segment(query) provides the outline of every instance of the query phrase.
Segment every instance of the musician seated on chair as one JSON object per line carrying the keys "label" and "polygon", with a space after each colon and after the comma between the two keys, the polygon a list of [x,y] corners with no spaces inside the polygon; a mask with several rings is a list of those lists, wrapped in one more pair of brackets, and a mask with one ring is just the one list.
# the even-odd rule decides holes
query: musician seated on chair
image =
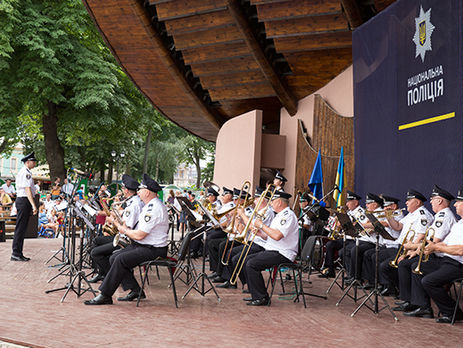
{"label": "musician seated on chair", "polygon": [[[137,189],[139,185],[138,181],[126,174],[125,173],[122,177],[123,184],[122,189],[125,201],[125,208],[119,213],[124,223],[124,227],[135,229],[137,226],[139,220],[139,216],[144,205],[143,201],[137,195]],[[98,236],[94,238],[90,256],[94,264],[94,266],[96,275],[88,281],[91,283],[95,283],[103,279],[109,270],[110,268],[109,258],[114,251],[121,248],[118,246],[113,246],[114,235],[109,235],[107,232],[103,231],[104,236]],[[107,225],[114,224],[115,218],[114,211],[106,220]]]}
{"label": "musician seated on chair", "polygon": [[270,204],[276,215],[269,226],[265,225],[262,220],[258,219],[253,222],[254,227],[258,229],[268,236],[264,246],[265,250],[248,256],[247,260],[243,268],[248,286],[251,296],[248,300],[248,305],[256,306],[269,305],[270,301],[262,274],[261,272],[271,267],[276,266],[282,263],[290,263],[294,261],[296,257],[298,249],[298,224],[296,216],[289,206],[289,201],[291,195],[282,191],[276,191]]}
{"label": "musician seated on chair", "polygon": [[138,195],[145,204],[140,214],[138,225],[133,229],[115,222],[119,231],[129,237],[132,241],[128,246],[113,254],[110,258],[110,264],[111,266],[100,287],[100,294],[94,298],[84,302],[87,305],[97,305],[112,304],[112,296],[115,292],[121,283],[124,291],[131,290],[126,296],[118,298],[118,301],[133,301],[139,297],[146,298],[145,294],[141,291],[140,287],[133,274],[133,268],[146,261],[158,259],[158,257],[165,258],[167,253],[169,222],[167,209],[158,197],[158,192],[162,190],[161,185],[144,173],[142,182],[138,188]]}
{"label": "musician seated on chair", "polygon": [[435,185],[432,192],[430,201],[433,210],[436,215],[432,224],[425,230],[418,231],[419,235],[416,239],[419,243],[413,242],[406,243],[405,246],[409,251],[408,256],[399,262],[398,267],[399,287],[400,295],[399,297],[402,302],[399,306],[394,308],[394,310],[404,311],[404,314],[408,316],[426,317],[433,318],[433,312],[431,306],[427,306],[419,308],[421,304],[415,304],[413,300],[413,296],[412,273],[415,269],[416,263],[419,259],[423,243],[427,243],[424,239],[428,240],[432,239],[434,243],[440,243],[449,233],[453,224],[456,223],[456,219],[449,207],[451,202],[455,197],[445,190]]}
{"label": "musician seated on chair", "polygon": [[[463,278],[463,219],[453,224],[449,234],[445,237],[443,241],[437,243],[429,242],[425,249],[425,255],[435,255],[426,262],[421,263],[420,270],[422,274],[412,273],[412,303],[418,306],[412,316],[424,316],[420,314],[426,313],[426,308],[430,308],[430,298],[434,301],[439,309],[441,316],[435,320],[439,323],[451,323],[455,308],[456,308],[455,321],[463,320],[463,312],[459,306],[457,307],[454,299],[450,296],[447,285],[458,279]],[[459,216],[463,217],[463,188],[459,190],[454,205]],[[419,261],[416,261],[412,267],[417,267]],[[432,313],[430,313],[427,317],[432,317]]]}

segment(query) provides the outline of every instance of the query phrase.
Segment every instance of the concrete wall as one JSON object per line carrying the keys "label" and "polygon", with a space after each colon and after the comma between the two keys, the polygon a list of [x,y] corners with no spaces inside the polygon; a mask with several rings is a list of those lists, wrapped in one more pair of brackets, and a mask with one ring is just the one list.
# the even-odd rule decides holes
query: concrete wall
{"label": "concrete wall", "polygon": [[262,133],[262,111],[255,110],[234,118],[226,122],[221,128],[217,137],[214,173],[214,182],[220,186],[241,188],[243,181],[250,180],[253,190],[259,184],[261,157]]}
{"label": "concrete wall", "polygon": [[[280,128],[280,135],[286,136],[286,143],[285,164],[283,173],[288,180],[285,186],[286,191],[293,194],[297,155],[296,151],[298,126],[297,120],[301,119],[306,127],[310,137],[312,137],[314,131],[313,126],[314,94],[320,94],[331,106],[336,112],[344,116],[353,116],[353,77],[352,66],[351,66],[325,86],[316,92],[302,99],[298,103],[298,113],[292,117],[287,113],[285,109],[281,109]],[[307,173],[307,182],[308,180],[311,173]]]}

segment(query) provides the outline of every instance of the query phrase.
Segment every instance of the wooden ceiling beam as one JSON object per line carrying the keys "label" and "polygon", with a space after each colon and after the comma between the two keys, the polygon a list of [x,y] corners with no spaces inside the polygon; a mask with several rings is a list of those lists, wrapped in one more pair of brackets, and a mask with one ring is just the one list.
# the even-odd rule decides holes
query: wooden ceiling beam
{"label": "wooden ceiling beam", "polygon": [[278,20],[292,18],[304,17],[317,15],[341,13],[342,9],[339,0],[300,0],[298,1],[293,1],[285,3],[273,3],[257,5],[258,17],[261,22],[273,20]]}
{"label": "wooden ceiling beam", "polygon": [[352,30],[360,26],[363,22],[359,6],[357,3],[357,0],[341,0],[341,3],[344,9],[346,17]]}
{"label": "wooden ceiling beam", "polygon": [[201,63],[220,60],[228,58],[244,57],[250,55],[249,49],[246,45],[243,40],[238,40],[240,41],[222,43],[208,46],[182,50],[183,57],[186,64],[197,63]]}
{"label": "wooden ceiling beam", "polygon": [[244,38],[246,43],[253,55],[257,63],[279,99],[290,115],[295,115],[297,111],[297,100],[284,82],[274,70],[271,64],[263,52],[237,0],[227,0],[227,5],[230,12],[235,21],[237,26]]}
{"label": "wooden ceiling beam", "polygon": [[214,100],[238,100],[270,97],[274,96],[274,92],[272,87],[271,87],[266,80],[264,83],[260,83],[243,85],[233,87],[213,88],[209,89],[210,96]]}
{"label": "wooden ceiling beam", "polygon": [[226,0],[176,0],[176,1],[164,3],[160,3],[156,5],[156,8],[159,20],[163,21],[193,16],[201,14],[210,13],[217,11],[222,11],[226,9]]}
{"label": "wooden ceiling beam", "polygon": [[174,36],[174,40],[176,49],[181,50],[196,48],[202,47],[210,45],[214,45],[220,43],[235,42],[242,39],[242,35],[238,29],[235,25],[228,27],[224,28],[220,28],[213,30],[209,30],[193,33],[179,34]]}
{"label": "wooden ceiling beam", "polygon": [[270,38],[297,36],[307,34],[331,31],[343,31],[348,30],[348,23],[343,14],[339,14],[335,15],[331,15],[311,17],[306,17],[287,20],[265,22],[267,37]]}
{"label": "wooden ceiling beam", "polygon": [[310,35],[296,36],[281,38],[275,38],[274,41],[276,50],[280,53],[297,52],[336,48],[351,47],[352,45],[352,32],[347,30],[342,32],[326,33],[319,33]]}
{"label": "wooden ceiling beam", "polygon": [[138,14],[139,17],[144,17],[143,26],[144,24],[146,32],[150,34],[150,38],[158,49],[158,54],[162,59],[174,82],[178,84],[185,92],[190,95],[197,105],[203,112],[206,119],[210,122],[212,126],[219,130],[222,125],[224,120],[219,120],[204,103],[202,99],[198,96],[188,82],[180,69],[177,65],[170,53],[169,49],[165,46],[163,41],[152,25],[148,25],[150,22],[150,18],[147,18],[147,14],[142,4],[136,2],[136,5],[132,5],[134,9]]}
{"label": "wooden ceiling beam", "polygon": [[221,61],[204,63],[194,64],[190,64],[194,75],[199,77],[204,76],[212,75],[220,73],[235,72],[243,72],[250,71],[259,70],[259,65],[251,55],[247,57],[230,59]]}
{"label": "wooden ceiling beam", "polygon": [[255,71],[239,72],[234,72],[226,74],[224,73],[215,74],[210,76],[205,76],[201,77],[201,84],[207,89],[211,88],[215,88],[237,86],[247,84],[262,83],[267,81],[260,70]]}
{"label": "wooden ceiling beam", "polygon": [[166,27],[170,35],[174,35],[179,34],[197,32],[212,29],[220,28],[232,25],[234,23],[228,11],[219,11],[211,13],[202,14],[195,16],[183,18],[169,20],[165,21]]}

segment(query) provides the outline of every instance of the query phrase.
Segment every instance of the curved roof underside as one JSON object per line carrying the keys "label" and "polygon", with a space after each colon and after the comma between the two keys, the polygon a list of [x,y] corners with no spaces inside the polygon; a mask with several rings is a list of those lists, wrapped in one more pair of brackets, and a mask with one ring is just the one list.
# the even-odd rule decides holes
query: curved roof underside
{"label": "curved roof underside", "polygon": [[297,112],[297,101],[322,87],[351,64],[351,30],[364,22],[396,0],[104,0],[82,0],[114,55],[128,75],[159,111],[174,122],[192,133],[208,140],[214,141],[222,124],[233,117],[254,109],[263,109],[264,126],[268,132],[278,131],[280,108],[284,106],[292,116]]}

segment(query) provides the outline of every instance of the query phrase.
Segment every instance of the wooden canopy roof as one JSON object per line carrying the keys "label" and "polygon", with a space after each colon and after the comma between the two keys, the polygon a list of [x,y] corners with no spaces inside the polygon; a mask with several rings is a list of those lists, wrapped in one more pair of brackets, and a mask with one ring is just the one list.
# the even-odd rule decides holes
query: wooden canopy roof
{"label": "wooden canopy roof", "polygon": [[297,101],[322,87],[351,64],[351,30],[358,26],[395,1],[393,0],[104,0],[82,0],[116,58],[133,81],[159,111],[174,122],[194,134],[208,140],[214,141],[222,124],[233,117],[254,109],[263,110],[265,128],[267,132],[278,132],[280,108],[284,106],[292,116],[297,112]]}

